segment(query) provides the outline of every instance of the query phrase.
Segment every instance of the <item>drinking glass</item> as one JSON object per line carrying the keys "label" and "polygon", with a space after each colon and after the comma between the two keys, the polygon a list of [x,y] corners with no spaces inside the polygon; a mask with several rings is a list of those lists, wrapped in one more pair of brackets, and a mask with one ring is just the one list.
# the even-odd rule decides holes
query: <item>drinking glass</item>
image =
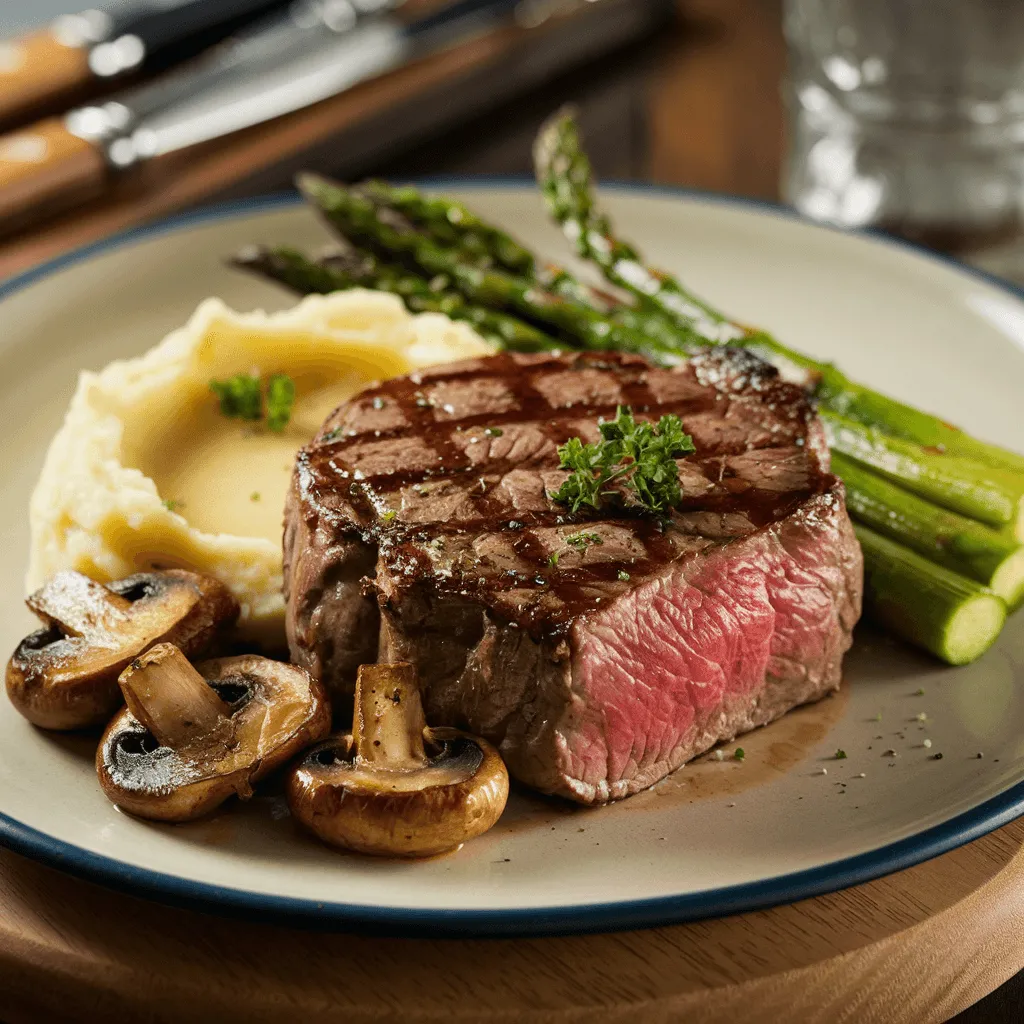
{"label": "drinking glass", "polygon": [[877,226],[956,252],[1014,235],[1020,230],[1024,187],[1024,0],[785,0],[785,27],[790,63],[787,97],[790,112],[788,150],[782,188],[786,200],[811,218],[846,226]]}

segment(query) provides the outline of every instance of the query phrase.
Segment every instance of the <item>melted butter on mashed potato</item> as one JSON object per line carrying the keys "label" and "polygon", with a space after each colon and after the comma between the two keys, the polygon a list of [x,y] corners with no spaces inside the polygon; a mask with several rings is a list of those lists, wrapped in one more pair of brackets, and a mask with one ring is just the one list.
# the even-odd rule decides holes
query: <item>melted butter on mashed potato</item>
{"label": "melted butter on mashed potato", "polygon": [[[285,312],[238,314],[216,299],[204,301],[188,323],[139,358],[112,363],[99,373],[83,372],[63,425],[51,444],[30,507],[31,547],[27,589],[34,590],[56,571],[72,567],[102,582],[154,567],[182,567],[210,573],[229,585],[242,605],[242,634],[272,647],[283,643],[282,557],[281,544],[283,505],[296,450],[313,437],[330,410],[370,383],[436,363],[486,354],[493,350],[468,327],[436,314],[411,315],[396,296],[356,289],[327,296],[313,295]],[[296,382],[296,400],[290,423],[281,434],[222,415],[209,383],[238,373],[287,374]]]}

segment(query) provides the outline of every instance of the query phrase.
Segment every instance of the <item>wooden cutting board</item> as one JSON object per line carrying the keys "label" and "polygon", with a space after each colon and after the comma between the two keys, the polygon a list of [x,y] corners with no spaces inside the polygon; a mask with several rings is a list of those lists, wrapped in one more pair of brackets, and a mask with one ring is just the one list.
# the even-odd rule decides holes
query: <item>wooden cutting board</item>
{"label": "wooden cutting board", "polygon": [[887,878],[795,905],[696,924],[628,933],[524,940],[465,940],[395,939],[295,930],[166,908],[82,882],[4,852],[0,854],[0,1014],[7,1024],[104,1020],[230,1024],[370,1024],[444,1024],[478,1022],[686,1024],[939,1024],[993,990],[1024,967],[1024,820],[958,850]]}

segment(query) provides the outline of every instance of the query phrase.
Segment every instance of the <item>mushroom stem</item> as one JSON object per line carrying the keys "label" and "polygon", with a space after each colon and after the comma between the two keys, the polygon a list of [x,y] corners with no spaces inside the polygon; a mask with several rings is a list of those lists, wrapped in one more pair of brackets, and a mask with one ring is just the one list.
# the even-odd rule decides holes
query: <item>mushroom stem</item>
{"label": "mushroom stem", "polygon": [[132,662],[121,675],[118,681],[129,711],[162,745],[174,749],[183,748],[198,740],[208,743],[220,741],[226,744],[233,732],[229,708],[174,644],[163,643],[155,646]]}
{"label": "mushroom stem", "polygon": [[[335,737],[310,751],[292,771],[288,785],[288,804],[295,818],[327,842],[340,847],[379,856],[424,857],[450,851],[492,827],[502,812],[508,796],[508,774],[499,754],[488,742],[452,728],[426,728],[414,667],[406,662],[361,666],[357,680],[353,734]],[[431,757],[426,757],[426,742],[430,745]]]}
{"label": "mushroom stem", "polygon": [[384,769],[399,771],[422,767],[427,763],[423,736],[426,723],[414,667],[408,663],[360,665],[356,684],[353,738],[358,761]]}
{"label": "mushroom stem", "polygon": [[112,592],[104,586],[77,572],[66,571],[55,574],[43,587],[28,598],[26,602],[31,611],[50,624],[59,626],[66,635],[80,636],[117,627],[126,621],[132,602]]}

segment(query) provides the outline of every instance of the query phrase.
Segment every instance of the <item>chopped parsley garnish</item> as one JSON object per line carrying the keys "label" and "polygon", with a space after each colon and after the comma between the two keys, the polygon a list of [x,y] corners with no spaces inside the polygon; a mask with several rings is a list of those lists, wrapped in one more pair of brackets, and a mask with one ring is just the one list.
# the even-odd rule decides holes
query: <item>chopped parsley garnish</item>
{"label": "chopped parsley garnish", "polygon": [[623,570],[619,570],[617,574],[618,580],[623,581],[630,581],[630,575],[627,571]]}
{"label": "chopped parsley garnish", "polygon": [[601,442],[586,444],[578,437],[571,438],[558,449],[561,467],[572,472],[552,498],[568,505],[575,514],[585,505],[598,510],[604,500],[617,492],[608,489],[613,482],[620,481],[633,492],[639,505],[651,513],[662,515],[679,503],[682,498],[675,459],[695,451],[691,437],[683,431],[680,419],[673,415],[662,416],[657,424],[635,422],[631,409],[619,406],[615,420],[599,423]]}
{"label": "chopped parsley garnish", "polygon": [[847,753],[841,748],[836,750],[834,757],[838,760],[845,759],[847,758]]}
{"label": "chopped parsley garnish", "polygon": [[218,399],[221,413],[226,417],[255,422],[265,419],[269,430],[280,433],[290,420],[295,400],[295,385],[293,380],[285,374],[274,374],[267,381],[265,392],[260,376],[255,375],[237,374],[225,380],[210,380],[209,388]]}
{"label": "chopped parsley garnish", "polygon": [[250,501],[255,502],[259,502],[261,499],[261,495],[259,491],[253,491],[250,496]]}
{"label": "chopped parsley garnish", "polygon": [[383,513],[381,516],[382,521],[386,523],[391,523],[396,519],[397,515],[397,510],[392,509]]}
{"label": "chopped parsley garnish", "polygon": [[501,437],[503,434],[503,429],[496,427],[488,427],[484,429],[484,434],[489,437]]}
{"label": "chopped parsley garnish", "polygon": [[565,538],[565,543],[576,548],[581,552],[591,545],[599,545],[603,544],[603,540],[600,535],[592,532],[579,532]]}
{"label": "chopped parsley garnish", "polygon": [[182,508],[184,508],[184,502],[172,499],[163,500],[164,507],[170,512],[177,512]]}
{"label": "chopped parsley garnish", "polygon": [[221,412],[225,417],[256,421],[262,419],[262,398],[260,377],[243,374],[238,374],[223,381],[210,380],[210,389],[218,398]]}
{"label": "chopped parsley garnish", "polygon": [[559,551],[553,551],[549,556],[547,561],[549,566],[553,567],[557,567],[559,559]]}
{"label": "chopped parsley garnish", "polygon": [[323,436],[323,441],[328,442],[338,439],[343,434],[343,430],[339,427],[331,429],[328,433]]}
{"label": "chopped parsley garnish", "polygon": [[296,393],[295,383],[289,376],[282,374],[275,374],[269,378],[267,386],[267,428],[275,432],[281,432],[289,422],[295,401]]}
{"label": "chopped parsley garnish", "polygon": [[734,759],[738,761],[743,761],[745,758],[745,751],[742,747],[738,747],[734,752]]}

